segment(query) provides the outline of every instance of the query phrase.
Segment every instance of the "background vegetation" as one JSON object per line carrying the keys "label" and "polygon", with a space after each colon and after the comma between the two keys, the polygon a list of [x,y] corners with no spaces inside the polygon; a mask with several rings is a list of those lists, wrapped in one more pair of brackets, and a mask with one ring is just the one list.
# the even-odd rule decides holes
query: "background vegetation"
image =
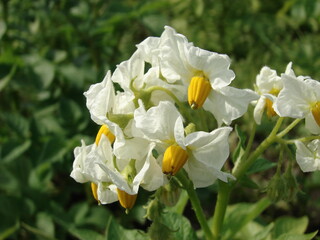
{"label": "background vegetation", "polygon": [[[83,94],[91,84],[101,81],[108,68],[114,70],[117,64],[129,57],[135,49],[135,45],[149,36],[160,36],[164,25],[170,25],[200,48],[227,54],[232,58],[232,68],[236,74],[235,86],[251,88],[262,66],[267,65],[281,73],[289,61],[293,61],[293,67],[297,74],[308,75],[320,80],[320,0],[284,0],[272,1],[250,0],[159,0],[152,1],[136,0],[0,0],[0,239],[115,239],[122,227],[146,230],[150,223],[144,217],[145,211],[142,207],[150,194],[145,192],[139,195],[137,206],[127,216],[117,203],[105,206],[97,206],[91,195],[88,185],[79,184],[69,177],[72,167],[74,146],[80,145],[80,138],[92,143],[98,128],[90,119]],[[271,220],[284,215],[296,217],[309,216],[308,231],[316,231],[320,225],[320,173],[304,174],[296,168],[299,186],[303,190],[291,203],[279,202],[264,213],[265,219]],[[256,201],[274,171],[260,177],[258,186],[249,185],[231,198],[232,203]],[[209,215],[213,213],[215,186],[198,191],[203,205]],[[187,207],[184,213],[194,227],[198,228],[193,212]],[[124,237],[139,235],[138,230],[122,232]],[[258,132],[264,136],[269,127],[267,121]],[[269,160],[276,162],[278,155],[269,153]]]}

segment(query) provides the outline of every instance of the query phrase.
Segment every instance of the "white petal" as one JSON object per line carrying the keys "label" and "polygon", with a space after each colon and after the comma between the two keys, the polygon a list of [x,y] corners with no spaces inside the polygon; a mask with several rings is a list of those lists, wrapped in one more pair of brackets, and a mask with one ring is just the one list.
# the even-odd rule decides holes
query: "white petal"
{"label": "white petal", "polygon": [[311,90],[309,86],[305,82],[291,76],[282,73],[282,78],[284,86],[280,92],[278,96],[277,100],[273,106],[277,114],[282,117],[302,118],[306,116],[309,111],[309,102],[313,100],[311,95]]}
{"label": "white petal", "polygon": [[320,128],[316,121],[315,120],[311,112],[307,114],[305,119],[306,129],[307,129],[313,134],[320,134]]}
{"label": "white petal", "polygon": [[86,146],[83,140],[81,141],[82,145],[81,147],[76,147],[74,150],[74,156],[75,158],[73,164],[73,169],[70,175],[74,180],[80,183],[83,183],[87,182],[92,181],[94,180],[92,176],[88,173],[85,167],[88,153],[90,152],[93,146],[93,145]]}
{"label": "white petal", "polygon": [[203,106],[206,110],[211,112],[215,117],[220,127],[223,121],[225,124],[230,125],[233,120],[238,118],[242,116],[247,110],[249,103],[254,100],[258,99],[258,95],[251,90],[247,89],[238,89],[231,87],[227,86],[218,90],[212,90],[208,97]]}
{"label": "white petal", "polygon": [[258,75],[257,74],[256,81],[257,87],[258,87],[260,92],[263,93],[268,93],[273,89],[282,89],[283,85],[280,77],[278,76],[277,75],[276,71],[269,68],[270,67],[264,66],[266,67],[263,67]]}
{"label": "white petal", "polygon": [[140,55],[140,51],[136,51],[131,57],[130,59],[119,64],[113,74],[112,79],[113,82],[119,83],[119,84],[123,90],[127,91],[131,91],[130,85],[131,86],[133,81],[137,81],[138,86],[140,81],[144,74],[144,62],[142,56]]}
{"label": "white petal", "polygon": [[217,169],[208,166],[196,160],[192,157],[188,159],[188,160],[184,167],[187,172],[189,177],[193,183],[195,188],[207,187],[208,186],[214,183],[217,178],[225,182],[227,182],[229,178],[234,179],[234,178],[231,174],[223,172]]}
{"label": "white petal", "polygon": [[150,140],[157,140],[164,141],[170,139],[174,139],[174,129],[177,118],[181,116],[175,106],[171,102],[163,101],[158,106],[150,108],[146,113],[140,107],[134,112],[134,116],[136,127],[142,131]]}
{"label": "white petal", "polygon": [[118,201],[117,190],[116,191],[116,186],[114,185],[105,186],[105,183],[98,183],[98,187],[97,191],[98,199],[99,200],[101,204],[107,204],[112,203],[116,201]]}
{"label": "white petal", "polygon": [[113,84],[110,77],[111,77],[111,73],[109,70],[102,82],[90,86],[89,90],[86,92],[84,94],[86,98],[86,103],[87,107],[89,110],[92,120],[96,122],[97,124],[102,125],[103,123],[101,120],[101,118],[105,117],[107,113],[111,110],[114,105],[114,101],[115,95]]}
{"label": "white petal", "polygon": [[192,76],[192,70],[191,66],[187,63],[186,59],[186,55],[187,47],[190,45],[187,40],[185,36],[176,33],[176,32],[173,28],[166,26],[164,31],[161,37],[162,41],[161,56],[161,72],[166,79],[169,83],[173,83],[177,81],[177,80],[181,80],[185,82],[189,82]]}
{"label": "white petal", "polygon": [[231,63],[229,57],[226,55],[208,51],[194,46],[189,46],[187,54],[187,58],[190,65],[197,71],[203,71],[206,76],[208,77],[211,84],[213,88],[220,88],[229,85],[233,79],[234,79],[235,75],[233,71],[229,69],[230,63]]}
{"label": "white petal", "polygon": [[157,66],[159,65],[160,45],[160,38],[158,37],[149,37],[147,38],[139,44],[137,46],[138,50],[139,50],[144,61],[148,62],[149,63],[153,66]]}
{"label": "white petal", "polygon": [[150,156],[150,164],[149,168],[144,177],[142,182],[141,183],[141,187],[148,191],[152,191],[156,190],[160,187],[166,183],[166,178],[162,171],[162,169],[156,160],[153,156]]}
{"label": "white petal", "polygon": [[[295,144],[297,148],[296,153],[296,159],[298,164],[303,172],[310,172],[318,170],[320,170],[320,160],[316,152],[313,152],[306,146],[301,142],[299,141],[295,141]],[[319,144],[318,147],[319,149]]]}
{"label": "white petal", "polygon": [[261,121],[265,107],[266,103],[266,98],[265,96],[261,96],[258,101],[254,109],[254,118],[256,123],[260,125],[261,123]]}
{"label": "white petal", "polygon": [[[196,132],[189,134],[186,138],[186,142],[188,153],[192,152],[191,153],[197,161],[201,162],[205,165],[211,168],[220,169],[223,165],[227,159],[229,155],[229,146],[228,139],[229,135],[233,128],[227,127],[222,127],[217,129],[216,129],[209,133],[205,132]],[[192,171],[192,168],[189,169]]]}

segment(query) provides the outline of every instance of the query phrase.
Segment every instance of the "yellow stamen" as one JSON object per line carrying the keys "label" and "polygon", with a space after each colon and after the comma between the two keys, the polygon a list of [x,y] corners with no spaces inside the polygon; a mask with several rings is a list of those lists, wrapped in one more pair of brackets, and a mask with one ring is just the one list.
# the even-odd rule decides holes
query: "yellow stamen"
{"label": "yellow stamen", "polygon": [[313,116],[315,120],[319,127],[320,125],[320,101],[317,102],[313,104],[311,109],[312,113]]}
{"label": "yellow stamen", "polygon": [[95,140],[96,145],[98,145],[100,141],[102,134],[106,135],[108,138],[111,144],[112,143],[113,143],[115,139],[115,136],[113,134],[106,125],[102,125],[99,130]]}
{"label": "yellow stamen", "polygon": [[190,84],[188,88],[188,102],[192,109],[197,109],[202,107],[209,94],[211,90],[211,86],[209,81],[206,77],[200,76],[194,76],[196,77],[192,77]]}
{"label": "yellow stamen", "polygon": [[98,203],[100,203],[99,198],[98,200],[97,188],[98,188],[97,184],[96,184],[93,182],[91,182],[91,188],[93,196]]}
{"label": "yellow stamen", "polygon": [[170,145],[166,150],[164,154],[162,165],[162,169],[163,173],[172,175],[172,176],[176,174],[183,166],[186,162],[188,158],[188,154],[186,150],[177,145]]}
{"label": "yellow stamen", "polygon": [[126,192],[122,190],[117,188],[117,192],[119,201],[122,207],[126,209],[131,209],[134,205],[136,201],[137,195],[138,194],[132,195],[131,195]]}
{"label": "yellow stamen", "polygon": [[[269,99],[267,97],[266,102],[267,116],[270,118],[277,115],[273,108],[273,102]],[[275,96],[279,96],[278,95],[280,91],[280,89],[274,88],[272,88],[269,92],[269,94],[271,94]]]}
{"label": "yellow stamen", "polygon": [[273,108],[273,103],[270,99],[266,98],[266,107],[267,113],[266,111],[268,118],[269,116],[269,118],[277,115]]}

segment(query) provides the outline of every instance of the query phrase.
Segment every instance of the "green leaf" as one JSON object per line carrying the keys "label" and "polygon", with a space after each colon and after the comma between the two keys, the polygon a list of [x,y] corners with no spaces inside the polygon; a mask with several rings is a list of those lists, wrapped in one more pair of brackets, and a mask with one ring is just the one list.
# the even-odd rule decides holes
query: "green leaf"
{"label": "green leaf", "polygon": [[143,231],[135,230],[129,230],[124,228],[117,223],[112,219],[110,218],[109,222],[108,222],[105,235],[105,239],[110,239],[125,240],[129,239],[140,240],[149,240],[148,236]]}
{"label": "green leaf", "polygon": [[315,232],[307,234],[301,235],[294,233],[287,233],[283,234],[275,240],[310,240],[314,239],[314,238],[317,234],[318,231],[315,231]]}
{"label": "green leaf", "polygon": [[283,234],[293,233],[294,234],[303,234],[307,228],[308,224],[308,218],[306,217],[297,218],[287,217],[281,217],[276,220],[273,232],[273,238],[276,239]]}
{"label": "green leaf", "polygon": [[277,164],[266,159],[262,158],[258,158],[251,166],[248,170],[247,173],[247,174],[251,174],[264,171],[276,166],[277,166]]}
{"label": "green leaf", "polygon": [[[103,240],[105,239],[103,235],[90,229],[80,228],[71,227],[67,229],[73,236],[80,240],[93,240],[91,239],[98,240]],[[116,239],[118,238],[113,238]],[[111,237],[110,239],[112,239]]]}
{"label": "green leaf", "polygon": [[191,225],[188,219],[181,215],[173,212],[166,212],[162,214],[160,219],[155,219],[157,220],[153,222],[153,226],[151,226],[148,232],[151,236],[152,239],[160,239],[162,238],[158,236],[162,236],[164,240],[165,239],[176,240],[174,239],[185,240],[192,240],[197,239],[197,238],[196,234]]}
{"label": "green leaf", "polygon": [[271,203],[271,202],[268,198],[264,198],[262,199],[256,203],[252,204],[246,203],[241,203],[229,206],[226,213],[225,224],[223,228],[223,239],[232,239],[235,234],[251,221],[261,214]]}

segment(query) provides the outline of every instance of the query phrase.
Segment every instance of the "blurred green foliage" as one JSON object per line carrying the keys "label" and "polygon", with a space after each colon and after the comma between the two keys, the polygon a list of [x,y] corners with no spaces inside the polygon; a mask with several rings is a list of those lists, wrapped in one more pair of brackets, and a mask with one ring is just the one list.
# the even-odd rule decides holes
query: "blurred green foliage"
{"label": "blurred green foliage", "polygon": [[[287,62],[292,61],[297,74],[309,75],[316,79],[320,79],[320,33],[320,0],[286,0],[272,1],[250,0],[166,0],[142,1],[126,0],[121,1],[111,0],[0,0],[0,207],[0,239],[68,239],[72,237],[78,239],[147,239],[142,231],[134,230],[123,231],[119,223],[128,228],[146,229],[148,222],[143,218],[144,210],[140,206],[125,217],[124,212],[116,203],[110,206],[97,206],[90,194],[89,186],[75,183],[69,176],[72,167],[74,147],[80,144],[80,139],[84,139],[88,143],[92,142],[98,128],[92,122],[86,108],[83,93],[91,84],[101,81],[107,69],[114,70],[117,64],[129,57],[135,49],[135,45],[149,36],[160,36],[164,25],[170,25],[200,47],[209,50],[227,54],[234,60],[231,67],[235,72],[237,77],[234,85],[251,88],[257,74],[263,65],[267,65],[283,73]],[[287,206],[289,214],[305,215],[310,208],[319,213],[320,205],[319,196],[320,178],[315,174],[299,179],[305,193],[296,205],[303,204],[298,210]],[[310,230],[315,230],[320,224],[317,214],[311,213],[312,224]],[[142,193],[137,204],[141,206],[147,202],[148,193]],[[209,206],[208,212],[212,212],[213,204],[207,198],[202,197],[205,206]],[[183,218],[181,224],[186,222]]]}

